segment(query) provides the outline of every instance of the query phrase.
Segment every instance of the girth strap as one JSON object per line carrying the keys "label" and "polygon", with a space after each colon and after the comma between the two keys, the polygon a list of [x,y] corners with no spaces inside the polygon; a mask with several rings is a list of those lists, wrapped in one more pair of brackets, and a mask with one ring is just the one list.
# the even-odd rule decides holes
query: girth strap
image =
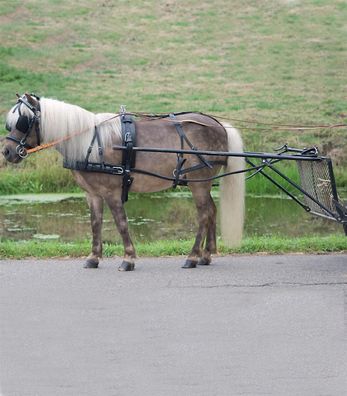
{"label": "girth strap", "polygon": [[135,153],[132,149],[136,144],[136,131],[135,124],[134,120],[132,116],[127,114],[121,116],[122,141],[123,147],[124,145],[128,149],[123,151],[123,156],[122,163],[125,167],[128,161],[131,167],[135,167],[135,159],[136,161]]}
{"label": "girth strap", "polygon": [[123,203],[128,200],[128,193],[133,181],[133,177],[130,176],[131,168],[135,168],[136,152],[132,149],[136,144],[136,133],[135,124],[134,120],[132,116],[127,114],[122,114],[121,117],[122,143],[126,148],[123,152],[122,160],[122,164],[124,168],[124,171],[122,187],[122,194],[121,198]]}

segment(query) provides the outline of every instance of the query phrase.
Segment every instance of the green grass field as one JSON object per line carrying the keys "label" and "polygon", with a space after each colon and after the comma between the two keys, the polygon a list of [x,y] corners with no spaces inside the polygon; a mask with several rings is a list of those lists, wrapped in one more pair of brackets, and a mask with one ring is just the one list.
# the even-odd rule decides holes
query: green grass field
{"label": "green grass field", "polygon": [[[126,104],[129,111],[161,112],[197,110],[225,117],[241,129],[247,150],[269,150],[286,143],[296,146],[318,145],[334,157],[339,186],[347,186],[346,128],[292,131],[276,130],[261,125],[245,123],[235,120],[255,120],[259,122],[324,125],[347,123],[346,88],[347,84],[346,63],[347,56],[346,35],[347,5],[346,0],[271,0],[242,2],[233,0],[195,1],[109,1],[85,0],[69,1],[44,0],[0,1],[0,135],[6,134],[3,126],[6,114],[15,101],[15,93],[32,92],[79,105],[95,112],[117,112],[121,104]],[[0,193],[47,191],[66,191],[75,189],[69,173],[61,169],[60,160],[51,151],[31,157],[20,167],[0,165]]]}
{"label": "green grass field", "polygon": [[[262,236],[245,238],[240,247],[232,249],[225,247],[221,242],[218,247],[220,254],[259,254],[310,253],[323,254],[337,252],[347,252],[347,238],[343,235],[331,235],[326,237],[320,236],[312,236],[296,238],[287,238],[275,236],[267,237]],[[19,259],[31,257],[43,258],[48,257],[76,257],[87,256],[90,252],[90,241],[65,243],[54,241],[0,241],[0,258],[10,258]],[[170,240],[168,241],[163,241],[140,243],[136,245],[137,253],[140,257],[149,256],[153,257],[168,256],[187,255],[190,251],[193,244],[193,240]],[[123,256],[123,246],[117,244],[104,243],[104,247],[103,251],[104,257]]]}

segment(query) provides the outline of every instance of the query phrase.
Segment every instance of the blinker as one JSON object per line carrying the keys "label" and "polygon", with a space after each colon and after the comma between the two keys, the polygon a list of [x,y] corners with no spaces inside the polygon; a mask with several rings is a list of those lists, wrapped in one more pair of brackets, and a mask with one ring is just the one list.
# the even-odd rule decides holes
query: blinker
{"label": "blinker", "polygon": [[16,125],[16,129],[21,132],[26,134],[30,126],[29,118],[26,116],[20,116],[17,121]]}
{"label": "blinker", "polygon": [[[30,126],[30,122],[28,117],[26,116],[20,116],[17,121],[16,125],[16,129],[21,132],[25,134],[28,130]],[[10,132],[12,130],[9,124],[7,122],[5,125],[6,130]]]}

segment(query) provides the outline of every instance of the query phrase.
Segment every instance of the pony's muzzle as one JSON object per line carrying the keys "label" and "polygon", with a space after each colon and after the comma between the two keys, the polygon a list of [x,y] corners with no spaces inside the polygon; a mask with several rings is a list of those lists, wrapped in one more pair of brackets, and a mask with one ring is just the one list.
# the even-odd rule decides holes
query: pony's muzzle
{"label": "pony's muzzle", "polygon": [[23,152],[21,152],[21,154],[22,156],[20,156],[16,148],[11,145],[7,145],[3,148],[2,152],[3,156],[4,156],[5,160],[11,163],[18,163],[26,156],[22,157],[26,154]]}
{"label": "pony's muzzle", "polygon": [[11,155],[10,150],[6,147],[5,147],[2,152],[2,153],[4,157],[7,161],[9,160]]}

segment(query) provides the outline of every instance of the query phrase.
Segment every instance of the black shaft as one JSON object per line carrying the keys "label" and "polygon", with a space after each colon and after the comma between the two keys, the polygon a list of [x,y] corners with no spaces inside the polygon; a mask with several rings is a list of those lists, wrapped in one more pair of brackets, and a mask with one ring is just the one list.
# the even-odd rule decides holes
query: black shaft
{"label": "black shaft", "polygon": [[[235,152],[211,151],[195,150],[173,149],[160,148],[144,147],[133,147],[134,151],[144,152],[163,153],[187,154],[198,155],[209,155],[214,156],[235,157],[255,158],[270,159],[281,159],[292,160],[315,161],[320,161],[326,157],[316,156],[292,155],[284,154],[279,154],[256,152],[247,152],[247,151],[239,153]],[[115,150],[126,150],[126,146],[114,145],[111,147]]]}

